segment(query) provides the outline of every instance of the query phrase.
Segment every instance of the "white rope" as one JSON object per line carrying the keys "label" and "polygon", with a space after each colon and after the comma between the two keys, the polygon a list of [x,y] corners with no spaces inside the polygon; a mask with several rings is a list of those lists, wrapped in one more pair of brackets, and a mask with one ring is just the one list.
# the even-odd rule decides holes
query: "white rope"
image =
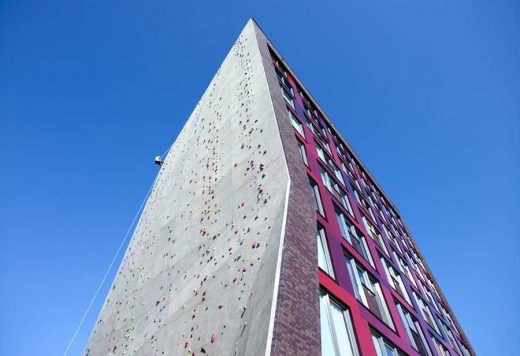
{"label": "white rope", "polygon": [[[70,340],[64,353],[64,356],[66,356],[70,348],[83,324],[102,287],[108,276],[117,258],[129,235],[144,206],[160,175],[160,172],[159,172],[153,182],[145,196],[139,208],[134,217],[132,222],[127,231],[112,260],[100,283],[85,312],[79,324]],[[171,148],[171,146],[163,153],[162,159],[165,159]]]}

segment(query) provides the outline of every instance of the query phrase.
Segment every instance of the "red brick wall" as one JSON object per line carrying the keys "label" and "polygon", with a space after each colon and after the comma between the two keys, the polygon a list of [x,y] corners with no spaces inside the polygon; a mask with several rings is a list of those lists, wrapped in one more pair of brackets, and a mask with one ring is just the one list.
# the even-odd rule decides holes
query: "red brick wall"
{"label": "red brick wall", "polygon": [[280,275],[280,282],[278,294],[271,351],[272,355],[320,355],[319,289],[316,234],[316,215],[305,167],[300,156],[293,129],[288,119],[285,101],[282,97],[265,36],[257,27],[256,32],[262,56],[276,116],[288,166],[291,182]]}

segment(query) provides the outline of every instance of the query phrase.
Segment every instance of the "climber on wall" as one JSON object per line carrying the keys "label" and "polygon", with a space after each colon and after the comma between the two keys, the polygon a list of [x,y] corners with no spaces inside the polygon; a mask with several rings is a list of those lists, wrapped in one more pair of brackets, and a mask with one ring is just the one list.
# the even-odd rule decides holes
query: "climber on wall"
{"label": "climber on wall", "polygon": [[154,160],[155,164],[160,165],[158,166],[163,166],[161,165],[165,162],[161,159],[161,156],[156,156]]}

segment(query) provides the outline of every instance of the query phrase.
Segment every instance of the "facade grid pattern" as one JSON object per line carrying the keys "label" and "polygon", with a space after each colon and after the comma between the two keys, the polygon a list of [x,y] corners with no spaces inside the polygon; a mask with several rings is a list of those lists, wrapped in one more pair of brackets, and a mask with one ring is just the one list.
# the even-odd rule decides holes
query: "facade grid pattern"
{"label": "facade grid pattern", "polygon": [[[455,355],[468,356],[474,353],[423,258],[398,212],[347,144],[338,133],[275,50],[270,48],[273,66],[279,81],[280,91],[286,103],[287,115],[294,130],[302,160],[305,165],[315,200],[319,264],[319,279],[321,294],[343,308],[350,335],[350,354],[367,355]],[[324,349],[323,323],[322,319],[322,351]],[[335,345],[336,354],[344,354]]]}

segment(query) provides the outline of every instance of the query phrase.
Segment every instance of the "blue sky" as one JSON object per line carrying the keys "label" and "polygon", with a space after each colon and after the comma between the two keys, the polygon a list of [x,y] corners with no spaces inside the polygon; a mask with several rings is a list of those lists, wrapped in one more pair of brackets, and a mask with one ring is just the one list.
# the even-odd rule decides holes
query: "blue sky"
{"label": "blue sky", "polygon": [[[181,2],[169,1],[0,1],[0,250],[0,355],[61,355],[157,171],[152,157],[163,152],[173,141],[248,18],[255,17],[400,210],[479,355],[510,355],[517,352],[516,342],[520,328],[519,301],[520,203],[520,3],[516,1],[333,1],[329,2],[235,1]],[[71,355],[81,354],[108,287],[108,282],[72,347]]]}

